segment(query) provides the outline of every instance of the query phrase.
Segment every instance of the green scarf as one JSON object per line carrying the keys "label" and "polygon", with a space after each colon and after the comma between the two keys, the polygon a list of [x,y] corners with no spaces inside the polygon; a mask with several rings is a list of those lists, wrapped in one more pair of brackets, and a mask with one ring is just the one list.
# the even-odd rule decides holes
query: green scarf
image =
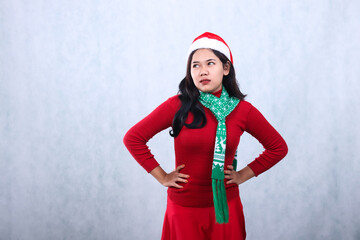
{"label": "green scarf", "polygon": [[210,93],[205,93],[200,91],[199,101],[214,114],[218,122],[216,134],[214,153],[212,168],[212,182],[213,196],[216,220],[217,223],[227,223],[229,217],[224,180],[224,166],[226,146],[226,128],[225,119],[236,107],[240,100],[234,97],[230,97],[225,88],[223,86],[222,91],[220,98],[217,97]]}

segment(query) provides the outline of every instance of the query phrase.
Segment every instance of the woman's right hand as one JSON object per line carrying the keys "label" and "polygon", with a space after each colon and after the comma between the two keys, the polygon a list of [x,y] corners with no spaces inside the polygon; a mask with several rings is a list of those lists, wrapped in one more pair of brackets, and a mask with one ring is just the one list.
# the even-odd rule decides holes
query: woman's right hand
{"label": "woman's right hand", "polygon": [[183,186],[179,185],[177,182],[187,183],[188,182],[187,178],[189,178],[189,175],[181,173],[179,171],[185,167],[185,164],[181,164],[183,165],[178,166],[175,170],[170,173],[165,175],[161,183],[163,186],[168,187],[183,188]]}

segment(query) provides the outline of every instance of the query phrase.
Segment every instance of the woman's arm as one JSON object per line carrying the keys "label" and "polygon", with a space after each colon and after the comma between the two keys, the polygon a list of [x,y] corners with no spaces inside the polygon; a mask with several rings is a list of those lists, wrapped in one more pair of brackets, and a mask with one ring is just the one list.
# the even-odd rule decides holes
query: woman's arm
{"label": "woman's arm", "polygon": [[287,144],[281,136],[273,127],[255,107],[251,106],[248,114],[246,128],[245,130],[259,141],[263,146],[265,150],[253,161],[244,168],[237,172],[233,170],[233,166],[229,165],[227,170],[224,171],[226,179],[229,179],[228,184],[240,184],[268,170],[286,156],[288,151]]}
{"label": "woman's arm", "polygon": [[167,173],[162,169],[152,154],[147,144],[148,140],[161,131],[171,126],[173,118],[179,106],[180,101],[177,96],[169,99],[158,107],[151,113],[131,128],[125,135],[123,140],[125,145],[137,162],[155,178],[158,182],[167,187],[184,188],[176,182],[188,183],[187,182],[188,175],[179,172],[185,167],[185,165],[178,166],[174,171]]}
{"label": "woman's arm", "polygon": [[265,149],[255,160],[248,164],[256,176],[257,176],[266,171],[272,167],[287,155],[288,149],[287,145],[285,141],[282,137],[276,130],[265,118],[256,108],[252,106],[250,110],[248,115],[246,128],[245,130],[259,141]]}
{"label": "woman's arm", "polygon": [[179,106],[180,101],[177,96],[170,98],[159,106],[147,116],[139,122],[132,127],[124,136],[123,141],[125,145],[131,154],[138,163],[148,172],[150,172],[159,165],[154,156],[151,152],[147,144],[150,139],[159,132],[171,126],[173,118]]}

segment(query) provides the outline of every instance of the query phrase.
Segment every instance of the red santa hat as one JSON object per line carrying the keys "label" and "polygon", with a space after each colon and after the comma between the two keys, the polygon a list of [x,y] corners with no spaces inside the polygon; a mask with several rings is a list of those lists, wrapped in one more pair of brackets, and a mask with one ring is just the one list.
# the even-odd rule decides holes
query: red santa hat
{"label": "red santa hat", "polygon": [[232,53],[231,52],[229,47],[223,39],[219,36],[215,34],[208,32],[206,32],[195,38],[191,45],[189,49],[189,55],[192,51],[203,48],[208,48],[219,51],[223,54],[233,63]]}

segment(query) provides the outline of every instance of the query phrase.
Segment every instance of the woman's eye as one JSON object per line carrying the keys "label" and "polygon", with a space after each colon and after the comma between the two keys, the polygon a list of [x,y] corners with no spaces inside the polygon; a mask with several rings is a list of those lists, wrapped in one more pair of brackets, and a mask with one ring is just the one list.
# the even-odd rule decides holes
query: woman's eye
{"label": "woman's eye", "polygon": [[208,65],[214,65],[216,63],[212,62],[209,62]]}
{"label": "woman's eye", "polygon": [[193,68],[197,68],[199,65],[198,64],[194,64],[193,67]]}

